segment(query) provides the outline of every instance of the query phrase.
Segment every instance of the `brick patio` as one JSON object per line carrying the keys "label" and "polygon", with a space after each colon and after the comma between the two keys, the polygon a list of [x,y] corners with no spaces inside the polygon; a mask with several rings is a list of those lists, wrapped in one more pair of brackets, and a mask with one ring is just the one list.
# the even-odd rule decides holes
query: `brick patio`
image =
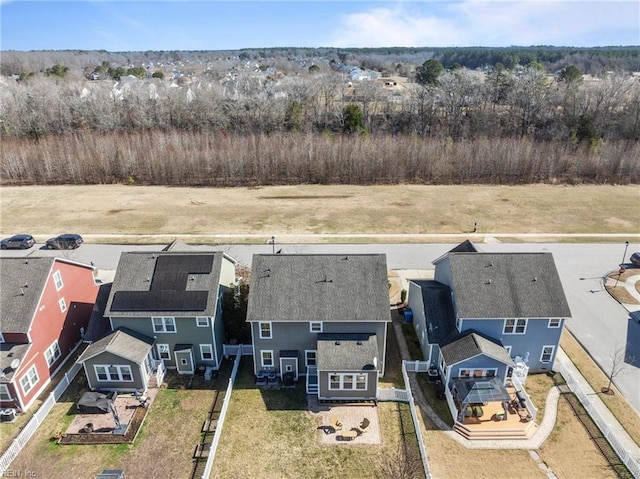
{"label": "brick patio", "polygon": [[[317,398],[311,396],[308,400],[308,409],[311,415],[318,419],[318,433],[319,443],[326,445],[341,445],[346,444],[350,445],[365,444],[381,444],[380,424],[377,405],[370,403],[318,403]],[[360,425],[364,418],[369,420],[370,424],[364,433],[352,439],[343,438],[342,434]],[[334,431],[330,426],[332,417],[336,417],[342,424],[342,430]]]}

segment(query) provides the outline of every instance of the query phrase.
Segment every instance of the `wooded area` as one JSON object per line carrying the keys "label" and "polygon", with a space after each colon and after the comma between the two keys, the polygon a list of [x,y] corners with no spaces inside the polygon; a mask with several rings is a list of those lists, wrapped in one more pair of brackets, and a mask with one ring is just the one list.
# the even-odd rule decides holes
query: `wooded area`
{"label": "wooded area", "polygon": [[[537,60],[556,63],[577,58],[564,50],[522,49],[504,50],[442,49],[438,54],[446,61],[532,60],[529,64],[510,67],[500,64],[478,70],[442,64],[431,51],[430,59],[418,64],[395,64],[404,74],[385,71],[357,80],[353,70],[363,75],[385,56],[381,52],[335,51],[322,58],[267,57],[267,51],[234,53],[210,64],[185,63],[180,59],[193,52],[164,53],[166,63],[157,62],[162,53],[138,53],[155,61],[116,67],[106,60],[80,70],[59,64],[43,66],[39,73],[0,80],[1,129],[0,178],[4,183],[122,183],[198,185],[237,185],[315,183],[405,183],[452,184],[479,183],[506,184],[542,182],[634,183],[640,181],[640,78],[629,71],[610,72],[587,78],[573,65],[566,65],[558,74],[550,74]],[[611,59],[625,63],[637,61],[638,49],[622,49],[599,52],[600,64]],[[13,51],[3,62],[3,71],[23,57],[22,74],[36,57]],[[386,60],[411,57],[425,52],[392,51]],[[87,80],[87,73],[117,75],[118,79]],[[120,58],[124,54],[94,53],[98,58]],[[86,60],[88,52],[75,52]],[[575,56],[588,54],[579,49]]]}

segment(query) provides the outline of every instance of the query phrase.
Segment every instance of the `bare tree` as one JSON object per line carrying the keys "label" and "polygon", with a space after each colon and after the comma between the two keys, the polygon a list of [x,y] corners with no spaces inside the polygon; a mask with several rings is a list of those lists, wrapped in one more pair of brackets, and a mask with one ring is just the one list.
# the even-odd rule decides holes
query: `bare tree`
{"label": "bare tree", "polygon": [[608,380],[608,385],[600,390],[605,394],[612,395],[615,393],[611,388],[614,379],[623,373],[627,367],[627,362],[633,362],[633,358],[626,357],[626,345],[617,344],[613,352],[610,356],[611,363],[607,369],[606,373]]}
{"label": "bare tree", "polygon": [[380,461],[376,475],[381,479],[393,478],[396,479],[415,479],[424,477],[420,455],[415,447],[410,447],[402,440],[399,441],[395,452],[381,455]]}

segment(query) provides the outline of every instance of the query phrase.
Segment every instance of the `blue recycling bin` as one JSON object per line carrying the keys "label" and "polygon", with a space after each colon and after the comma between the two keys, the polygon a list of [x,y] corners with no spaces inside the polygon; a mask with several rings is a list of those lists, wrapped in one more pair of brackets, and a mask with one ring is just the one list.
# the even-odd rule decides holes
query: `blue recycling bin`
{"label": "blue recycling bin", "polygon": [[413,311],[412,313],[411,309],[405,309],[403,315],[404,313],[404,319],[405,323],[412,323],[413,317]]}

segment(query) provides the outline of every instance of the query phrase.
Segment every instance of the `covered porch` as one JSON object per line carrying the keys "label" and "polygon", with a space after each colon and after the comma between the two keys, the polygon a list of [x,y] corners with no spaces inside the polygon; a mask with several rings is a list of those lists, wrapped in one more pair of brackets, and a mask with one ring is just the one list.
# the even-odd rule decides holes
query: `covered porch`
{"label": "covered porch", "polygon": [[534,420],[536,412],[525,393],[509,380],[504,386],[499,378],[453,378],[451,384],[451,390],[447,389],[446,394],[448,403],[455,421],[454,430],[469,439],[514,439],[518,438],[527,439],[535,432],[537,425]]}

